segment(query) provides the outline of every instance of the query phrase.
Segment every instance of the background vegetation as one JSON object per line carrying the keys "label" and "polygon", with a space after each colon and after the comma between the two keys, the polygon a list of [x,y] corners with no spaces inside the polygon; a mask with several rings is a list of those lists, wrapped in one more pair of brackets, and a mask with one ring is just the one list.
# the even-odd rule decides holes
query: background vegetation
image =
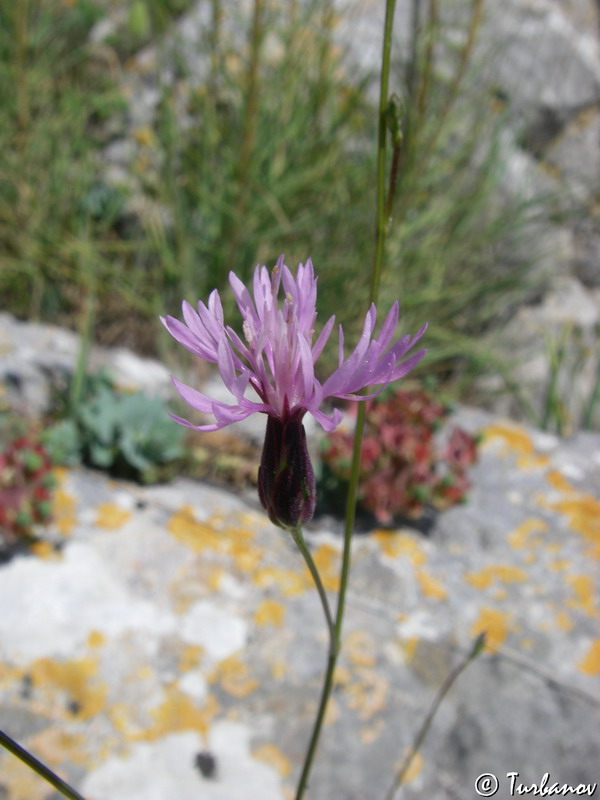
{"label": "background vegetation", "polygon": [[[207,0],[210,20],[197,54],[204,59],[203,75],[192,74],[185,59],[178,57],[176,18],[192,5],[190,0],[15,0],[0,4],[0,291],[5,308],[21,317],[42,319],[77,328],[103,343],[126,345],[168,358],[170,343],[157,324],[158,313],[178,313],[182,296],[194,301],[226,283],[229,268],[247,277],[257,262],[271,264],[282,251],[291,267],[311,256],[319,274],[322,319],[333,312],[355,336],[365,312],[373,245],[375,111],[370,93],[375,77],[357,81],[335,39],[336,19],[332,3],[253,0],[251,18],[233,21],[239,42],[226,35],[232,3]],[[465,27],[464,44],[450,51],[432,2],[430,17],[416,20],[410,51],[397,66],[394,83],[399,98],[402,140],[395,154],[398,183],[389,207],[393,212],[382,298],[401,297],[404,327],[410,331],[429,319],[427,369],[458,394],[467,392],[475,374],[504,368],[481,345],[481,335],[502,320],[529,288],[526,281],[527,264],[504,258],[525,229],[531,209],[499,204],[495,190],[500,166],[496,144],[503,117],[493,98],[470,95],[466,78],[483,5],[475,1]],[[156,47],[156,75],[169,74],[173,79],[155,79],[161,97],[152,123],[132,127],[125,78],[141,70],[138,53],[151,43]],[[107,169],[106,148],[120,141],[132,143],[124,175],[114,181]],[[118,22],[106,39],[91,35],[108,14]]]}

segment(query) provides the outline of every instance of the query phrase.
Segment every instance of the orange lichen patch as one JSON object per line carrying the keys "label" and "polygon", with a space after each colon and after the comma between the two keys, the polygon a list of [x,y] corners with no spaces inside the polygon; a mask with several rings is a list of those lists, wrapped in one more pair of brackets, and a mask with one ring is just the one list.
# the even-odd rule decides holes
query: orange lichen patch
{"label": "orange lichen patch", "polygon": [[596,639],[591,644],[585,656],[577,664],[578,668],[585,673],[593,676],[600,675],[600,639]]}
{"label": "orange lichen patch", "polygon": [[254,613],[253,617],[256,624],[260,626],[272,625],[281,626],[285,618],[285,607],[279,602],[269,598],[265,598],[261,603]]}
{"label": "orange lichen patch", "polygon": [[566,559],[555,559],[554,561],[550,562],[548,566],[551,570],[558,571],[563,571],[569,568],[571,563],[570,559]]}
{"label": "orange lichen patch", "polygon": [[[165,697],[162,703],[151,711],[155,723],[144,730],[126,733],[128,739],[135,741],[152,741],[170,733],[193,730],[205,737],[212,721],[219,710],[219,706],[213,694],[208,696],[203,707],[198,709],[196,702],[189,695],[170,685],[165,691]],[[119,713],[124,716],[125,709],[121,708]],[[120,723],[123,727],[124,720]]]}
{"label": "orange lichen patch", "polygon": [[50,764],[58,764],[68,761],[81,764],[87,762],[87,755],[85,749],[85,735],[69,733],[56,727],[45,729],[28,739],[28,745],[43,762]]}
{"label": "orange lichen patch", "polygon": [[371,666],[375,664],[376,659],[375,655],[376,645],[374,639],[368,632],[361,630],[354,630],[345,636],[343,649],[349,661],[355,666]]}
{"label": "orange lichen patch", "polygon": [[497,600],[501,601],[506,599],[508,595],[507,589],[503,588],[496,588],[492,594],[492,597],[496,600]]}
{"label": "orange lichen patch", "polygon": [[105,643],[106,639],[105,635],[101,631],[93,629],[89,633],[87,639],[87,643],[88,647],[92,648],[96,648],[101,646]]}
{"label": "orange lichen patch", "polygon": [[106,685],[95,680],[98,666],[96,660],[89,658],[66,661],[56,661],[49,658],[42,658],[32,663],[28,668],[27,672],[36,688],[48,692],[58,689],[65,693],[73,709],[72,713],[82,719],[87,719],[103,710],[105,706],[107,691]]}
{"label": "orange lichen patch", "polygon": [[564,611],[560,611],[556,613],[556,623],[559,628],[564,631],[570,631],[573,627],[573,622],[570,616]]}
{"label": "orange lichen patch", "polygon": [[591,542],[592,546],[592,555],[600,558],[600,500],[590,494],[578,494],[552,504],[552,508],[566,515],[571,528]]}
{"label": "orange lichen patch", "polygon": [[226,692],[234,697],[241,698],[245,697],[257,689],[259,684],[258,680],[250,676],[247,664],[240,659],[236,654],[220,661],[216,668],[207,676],[210,683],[219,683]]}
{"label": "orange lichen patch", "polygon": [[482,430],[484,446],[495,439],[500,440],[503,446],[503,454],[513,453],[517,455],[517,466],[524,470],[538,469],[545,466],[549,463],[549,457],[536,453],[533,441],[529,434],[522,427],[506,423],[496,423]]}
{"label": "orange lichen patch", "polygon": [[509,423],[497,422],[485,428],[481,432],[484,446],[491,442],[495,439],[499,439],[503,444],[506,452],[510,451],[522,454],[533,454],[535,450],[532,438],[523,428]]}
{"label": "orange lichen patch", "polygon": [[52,514],[56,527],[63,536],[68,536],[71,532],[76,522],[76,502],[74,497],[62,488],[59,488],[54,492],[52,506]]}
{"label": "orange lichen patch", "polygon": [[546,473],[545,478],[551,486],[561,492],[570,493],[576,491],[572,485],[564,476],[561,472],[556,469],[551,469]]}
{"label": "orange lichen patch", "polygon": [[423,570],[417,570],[416,577],[422,592],[425,596],[440,600],[447,598],[447,591],[443,585],[435,578]]}
{"label": "orange lichen patch", "polygon": [[95,524],[100,527],[112,530],[122,527],[131,517],[131,511],[125,509],[114,503],[103,503],[96,508],[97,515]]}
{"label": "orange lichen patch", "polygon": [[224,527],[219,531],[220,547],[223,551],[232,557],[238,569],[247,572],[252,572],[257,568],[263,556],[263,550],[254,544],[255,533],[246,527],[235,526]]}
{"label": "orange lichen patch", "polygon": [[359,719],[368,719],[378,712],[384,710],[387,699],[389,687],[389,682],[383,677],[373,670],[365,668],[359,668],[356,673],[358,679],[347,685],[344,690],[348,700],[348,707],[358,710]]}
{"label": "orange lichen patch", "polygon": [[208,549],[218,551],[222,550],[221,534],[210,524],[196,520],[193,508],[185,504],[181,509],[173,514],[167,524],[168,531],[179,541],[197,552],[202,552]]}
{"label": "orange lichen patch", "polygon": [[503,612],[489,607],[482,607],[478,618],[471,627],[471,634],[474,638],[483,632],[486,633],[486,647],[491,650],[494,650],[503,643],[511,629],[509,622],[510,616],[507,612]]}
{"label": "orange lichen patch", "polygon": [[[322,544],[313,552],[313,558],[321,577],[325,589],[331,591],[339,591],[339,569],[338,569],[340,554],[338,549],[329,544]],[[307,578],[310,576],[306,567]]]}
{"label": "orange lichen patch", "polygon": [[524,471],[531,471],[544,468],[551,462],[549,456],[534,454],[533,455],[525,454],[517,457],[516,464],[518,468]]}
{"label": "orange lichen patch", "polygon": [[476,572],[467,573],[465,576],[466,581],[475,588],[480,589],[487,589],[493,582],[510,583],[526,581],[527,575],[521,568],[508,564],[499,564],[497,565],[489,565]]}
{"label": "orange lichen patch", "polygon": [[269,743],[265,743],[251,750],[252,757],[265,763],[271,766],[284,778],[288,776],[291,772],[292,766],[289,760],[275,744]]}
{"label": "orange lichen patch", "polygon": [[535,642],[532,638],[526,637],[528,638],[523,638],[520,643],[521,648],[524,649],[530,649],[534,646]]}
{"label": "orange lichen patch", "polygon": [[48,560],[61,560],[63,556],[61,551],[55,547],[51,542],[45,541],[38,541],[31,544],[29,549],[32,554],[40,558]]}
{"label": "orange lichen patch", "polygon": [[305,574],[291,569],[272,566],[266,566],[260,568],[254,573],[253,578],[254,582],[259,586],[266,588],[278,588],[284,596],[291,596],[300,594],[310,588],[310,584]]}
{"label": "orange lichen patch", "polygon": [[379,719],[372,725],[363,727],[360,732],[360,740],[365,745],[369,745],[375,742],[380,736],[383,730],[384,724],[383,719]]}
{"label": "orange lichen patch", "polygon": [[515,549],[519,549],[538,545],[541,541],[541,537],[533,535],[548,531],[548,523],[544,520],[539,518],[531,517],[526,519],[519,525],[512,532],[508,534],[508,541],[511,547]]}
{"label": "orange lichen patch", "polygon": [[377,530],[373,533],[372,537],[379,545],[383,553],[388,556],[393,558],[404,556],[415,566],[422,565],[426,560],[426,555],[420,546],[416,538],[412,535],[401,531],[397,532],[392,532],[385,530]]}
{"label": "orange lichen patch", "polygon": [[179,657],[179,668],[181,672],[186,672],[197,667],[201,660],[205,649],[201,645],[193,644],[187,644],[184,648]]}
{"label": "orange lichen patch", "polygon": [[597,612],[595,601],[594,583],[591,577],[588,575],[579,574],[581,575],[568,576],[567,579],[573,590],[576,598],[572,598],[567,601],[569,607],[578,609],[583,611],[591,616],[595,616]]}
{"label": "orange lichen patch", "polygon": [[257,569],[261,562],[263,557],[263,549],[255,545],[242,542],[239,542],[232,546],[229,551],[233,558],[234,562],[238,569],[245,572],[252,572]]}

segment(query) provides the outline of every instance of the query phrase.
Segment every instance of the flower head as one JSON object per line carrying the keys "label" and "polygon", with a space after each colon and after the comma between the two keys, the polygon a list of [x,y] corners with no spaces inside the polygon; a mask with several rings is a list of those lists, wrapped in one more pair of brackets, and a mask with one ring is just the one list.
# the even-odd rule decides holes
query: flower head
{"label": "flower head", "polygon": [[[236,402],[230,403],[215,400],[173,378],[175,387],[189,405],[214,417],[214,422],[198,425],[174,415],[177,422],[200,431],[212,431],[241,420],[256,412],[268,414],[267,432],[259,473],[259,496],[272,521],[284,528],[295,528],[313,516],[315,503],[315,480],[307,449],[302,419],[309,412],[325,430],[331,431],[340,423],[343,414],[336,408],[329,414],[321,409],[324,399],[363,400],[376,396],[388,383],[405,375],[426,354],[424,349],[402,359],[426,330],[426,324],[413,336],[406,335],[392,343],[399,313],[398,302],[394,303],[385,318],[377,338],[373,338],[377,312],[373,303],[366,316],[361,336],[352,353],[345,359],[343,331],[339,328],[339,365],[322,384],[315,375],[315,365],[333,329],[334,316],[329,319],[314,342],[317,286],[311,261],[299,266],[295,278],[281,256],[270,275],[266,267],[256,267],[253,279],[253,295],[232,271],[228,277],[243,319],[243,339],[225,323],[219,292],[215,290],[210,294],[207,305],[200,301],[196,311],[184,300],[182,307],[184,323],[169,315],[161,321],[176,340],[204,360],[217,364],[221,376]],[[356,394],[366,386],[379,386],[372,394]],[[249,386],[256,392],[258,400],[245,396]],[[277,299],[282,283],[285,296],[281,307]]]}
{"label": "flower head", "polygon": [[[223,310],[218,290],[213,290],[206,305],[200,300],[196,311],[184,300],[182,307],[184,323],[169,315],[161,321],[176,340],[206,361],[217,364],[221,377],[236,401],[230,404],[213,399],[173,378],[175,387],[189,405],[214,417],[214,422],[199,426],[179,417],[173,417],[180,423],[201,431],[213,431],[259,412],[284,420],[309,413],[329,432],[340,423],[342,415],[338,408],[329,415],[320,409],[325,399],[364,400],[377,394],[388,384],[409,372],[427,351],[421,350],[402,360],[426,329],[426,324],[413,336],[405,335],[390,345],[399,316],[398,301],[394,303],[386,316],[377,338],[373,338],[377,312],[374,304],[369,308],[359,341],[351,354],[344,359],[343,330],[339,327],[339,365],[322,384],[315,376],[314,366],[332,332],[335,316],[329,319],[313,344],[316,309],[317,282],[310,259],[305,265],[300,264],[295,279],[281,256],[270,275],[266,267],[256,267],[253,279],[253,295],[232,271],[228,277],[243,319],[243,339],[229,326],[224,324]],[[379,386],[379,390],[367,395],[357,395],[365,386]],[[245,396],[249,386],[258,394],[258,402]],[[278,294],[282,283],[285,294],[283,305],[279,307]]]}

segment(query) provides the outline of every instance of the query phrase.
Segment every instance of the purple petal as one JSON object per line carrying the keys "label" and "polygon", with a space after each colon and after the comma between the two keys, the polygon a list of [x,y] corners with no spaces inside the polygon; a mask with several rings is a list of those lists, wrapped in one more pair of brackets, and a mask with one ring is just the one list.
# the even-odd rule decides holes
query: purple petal
{"label": "purple petal", "polygon": [[326,323],[312,348],[312,353],[313,363],[316,363],[316,361],[320,355],[331,333],[335,320],[335,314]]}

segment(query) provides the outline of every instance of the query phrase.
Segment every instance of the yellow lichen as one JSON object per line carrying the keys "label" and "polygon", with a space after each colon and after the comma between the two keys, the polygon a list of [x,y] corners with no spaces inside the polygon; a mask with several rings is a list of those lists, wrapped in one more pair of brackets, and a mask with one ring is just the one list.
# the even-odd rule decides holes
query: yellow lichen
{"label": "yellow lichen", "polygon": [[400,531],[396,532],[392,532],[385,530],[375,530],[372,537],[379,545],[383,553],[388,556],[393,558],[405,556],[413,565],[418,566],[424,564],[426,560],[426,555],[413,535]]}
{"label": "yellow lichen", "polygon": [[591,546],[591,556],[600,557],[600,500],[589,494],[578,494],[552,504],[552,508],[567,516],[571,528],[590,542]]}
{"label": "yellow lichen", "polygon": [[271,766],[284,778],[288,776],[291,772],[292,766],[289,760],[275,744],[271,743],[264,743],[255,748],[251,752],[251,756]]}
{"label": "yellow lichen", "polygon": [[285,617],[285,606],[279,602],[269,598],[265,598],[260,604],[254,613],[253,617],[256,624],[260,626],[272,625],[279,626],[283,624]]}
{"label": "yellow lichen", "polygon": [[278,588],[284,596],[292,596],[305,592],[311,585],[304,574],[291,569],[275,567],[276,566],[266,566],[260,568],[254,573],[253,578],[254,582],[259,586],[266,588]]}
{"label": "yellow lichen", "polygon": [[556,613],[556,623],[559,628],[564,631],[570,631],[573,627],[573,622],[570,616],[564,611],[560,611]]}
{"label": "yellow lichen", "polygon": [[65,693],[73,714],[82,719],[88,719],[104,709],[107,695],[107,688],[105,684],[95,679],[98,665],[95,659],[87,658],[65,661],[58,661],[48,658],[43,658],[35,661],[28,667],[27,672],[36,688],[48,693],[54,692],[57,688]]}
{"label": "yellow lichen", "polygon": [[179,668],[181,672],[186,672],[197,667],[201,661],[204,649],[201,645],[193,644],[189,644],[184,647],[179,659]]}
{"label": "yellow lichen", "polygon": [[600,639],[596,639],[591,644],[585,656],[579,661],[577,665],[582,672],[594,676],[600,675]]}
{"label": "yellow lichen", "polygon": [[222,549],[222,545],[219,532],[209,524],[196,520],[193,508],[185,504],[181,509],[173,514],[167,524],[168,531],[179,541],[197,552],[201,552],[208,549],[218,551]]}
{"label": "yellow lichen", "polygon": [[[212,721],[219,710],[219,706],[214,696],[210,694],[202,707],[198,708],[196,702],[187,694],[172,686],[165,688],[165,698],[151,713],[155,723],[143,730],[131,732],[126,737],[134,741],[151,741],[162,737],[170,733],[193,730],[205,737]],[[119,713],[123,716],[125,709],[121,708]]]}
{"label": "yellow lichen", "polygon": [[376,645],[374,639],[368,632],[361,630],[355,630],[346,635],[343,649],[349,661],[356,666],[371,666],[375,664],[376,659],[375,655]]}
{"label": "yellow lichen", "polygon": [[106,639],[105,634],[98,630],[94,629],[89,632],[87,639],[87,643],[88,647],[92,648],[96,648],[101,646],[105,643]]}
{"label": "yellow lichen", "polygon": [[[313,554],[313,558],[321,577],[325,589],[331,591],[338,591],[339,587],[339,571],[338,566],[340,553],[338,549],[329,544],[323,544],[316,548]],[[307,569],[307,579],[309,578]]]}
{"label": "yellow lichen", "polygon": [[52,504],[52,514],[54,522],[59,532],[64,536],[68,536],[71,532],[76,522],[76,502],[73,496],[62,488],[59,488],[54,492]]}
{"label": "yellow lichen", "polygon": [[425,596],[440,600],[447,598],[447,591],[443,585],[435,578],[423,570],[417,570],[416,577],[422,592]]}
{"label": "yellow lichen", "polygon": [[108,503],[100,504],[96,509],[97,513],[96,526],[113,530],[121,527],[130,519],[132,515],[130,510],[125,509],[114,503]]}
{"label": "yellow lichen", "polygon": [[578,575],[568,576],[567,580],[574,592],[576,598],[572,598],[567,601],[569,606],[583,611],[591,616],[595,616],[598,612],[595,603],[594,580],[588,575],[580,574]]}
{"label": "yellow lichen", "polygon": [[512,548],[518,549],[535,546],[540,543],[541,537],[532,535],[538,533],[545,533],[548,529],[548,524],[545,520],[534,517],[530,517],[526,519],[510,533],[508,535],[508,542]]}
{"label": "yellow lichen", "polygon": [[521,454],[532,454],[534,451],[534,446],[531,437],[524,428],[509,423],[497,422],[485,428],[481,431],[484,446],[495,439],[499,439],[504,445],[505,452],[512,451]]}
{"label": "yellow lichen", "polygon": [[466,573],[465,578],[474,588],[481,589],[487,588],[494,582],[510,583],[525,581],[527,577],[525,572],[521,568],[508,564],[488,565],[477,572]]}
{"label": "yellow lichen", "polygon": [[208,675],[208,681],[213,684],[218,682],[224,691],[235,697],[240,698],[245,697],[257,689],[259,684],[258,680],[250,676],[248,665],[244,662],[237,655],[233,655],[220,661],[216,668]]}
{"label": "yellow lichen", "polygon": [[551,486],[559,491],[567,493],[573,492],[575,490],[571,483],[565,478],[563,474],[556,469],[551,469],[546,473],[545,477],[547,481]]}
{"label": "yellow lichen", "polygon": [[30,552],[39,558],[47,560],[61,560],[63,556],[61,551],[54,546],[51,542],[45,541],[38,541],[30,544]]}
{"label": "yellow lichen", "polygon": [[358,668],[356,672],[356,679],[343,688],[348,700],[348,706],[357,710],[360,719],[368,719],[385,708],[389,689],[389,682],[374,670],[366,668]]}
{"label": "yellow lichen", "polygon": [[489,607],[481,607],[478,619],[471,625],[471,634],[474,638],[484,631],[486,634],[486,647],[491,650],[494,650],[504,642],[511,628],[509,624],[510,616],[507,612],[503,612]]}
{"label": "yellow lichen", "polygon": [[[404,777],[403,783],[408,783],[413,781],[421,774],[424,764],[423,756],[418,752],[413,755],[408,769]],[[405,760],[410,751],[406,751],[402,758],[399,761],[396,766],[396,770],[399,771],[404,766]]]}

